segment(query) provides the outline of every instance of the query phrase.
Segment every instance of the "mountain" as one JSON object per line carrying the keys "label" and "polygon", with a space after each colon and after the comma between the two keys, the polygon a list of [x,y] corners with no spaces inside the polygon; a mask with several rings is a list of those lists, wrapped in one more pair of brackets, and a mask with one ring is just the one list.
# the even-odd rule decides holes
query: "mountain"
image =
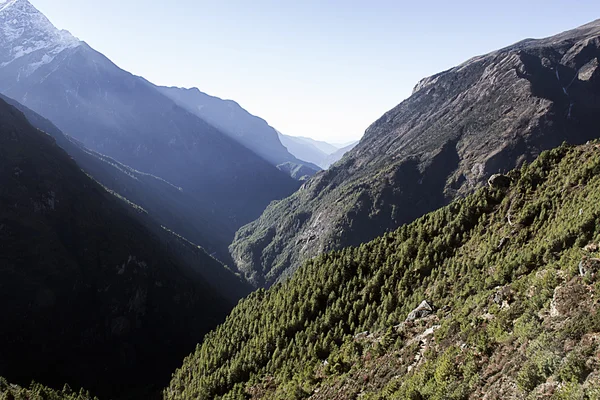
{"label": "mountain", "polygon": [[189,89],[173,87],[156,87],[159,91],[170,98],[182,107],[216,127],[273,165],[278,166],[285,164],[291,164],[295,167],[300,167],[312,176],[321,169],[315,165],[294,157],[280,142],[276,130],[270,126],[266,121],[249,113],[237,103],[231,100],[225,100],[203,93],[198,88]]}
{"label": "mountain", "polygon": [[292,139],[307,143],[312,145],[322,152],[326,154],[332,154],[338,150],[343,146],[338,147],[332,144],[326,142],[313,139],[308,137],[296,136],[290,136]]}
{"label": "mountain", "polygon": [[542,150],[555,147],[563,142],[582,143],[599,136],[597,116],[600,112],[600,21],[542,40],[526,40],[489,54],[473,58],[461,65],[423,80],[416,86],[413,94],[370,126],[358,145],[340,161],[304,184],[301,189],[288,198],[271,204],[259,219],[241,228],[229,249],[239,269],[257,285],[269,285],[290,274],[306,260],[321,253],[363,243],[394,229],[471,192],[485,183],[492,174],[509,170],[535,158]]}
{"label": "mountain", "polygon": [[290,136],[278,133],[280,141],[287,149],[291,153],[297,157],[308,161],[314,164],[319,165],[323,159],[324,159],[329,155],[317,147],[312,143],[303,140],[298,137]]}
{"label": "mountain", "polygon": [[279,133],[279,137],[283,145],[293,154],[297,157],[311,162],[317,165],[321,168],[326,169],[333,164],[342,158],[344,154],[351,150],[359,142],[353,142],[345,146],[338,148],[325,142],[313,140],[309,138],[290,136]]}
{"label": "mountain", "polygon": [[340,143],[332,143],[332,145],[339,149],[346,147],[347,147],[353,144],[357,144],[359,141],[360,140],[354,140],[356,141],[352,141]]}
{"label": "mountain", "polygon": [[322,165],[324,169],[326,169],[337,162],[342,159],[343,156],[351,150],[358,145],[359,142],[355,142],[343,147],[331,154],[322,161],[320,165]]}
{"label": "mountain", "polygon": [[309,179],[314,173],[314,169],[301,164],[292,163],[288,162],[280,165],[278,167],[281,171],[285,172],[293,178],[302,181]]}
{"label": "mountain", "polygon": [[[205,250],[215,257],[229,265],[233,265],[228,253],[227,246],[235,228],[207,214],[197,207],[196,200],[181,189],[157,177],[137,171],[105,156],[87,149],[77,141],[66,135],[48,120],[12,99],[0,95],[1,99],[21,111],[33,126],[53,137],[58,145],[68,153],[86,173],[90,175],[108,190],[124,199],[143,211],[140,219],[167,242],[173,242],[174,232],[195,243],[202,243],[203,250],[190,243],[179,247],[179,253],[194,262],[197,257],[196,253],[203,254]],[[210,284],[231,301],[235,303],[242,297],[249,293],[250,288],[229,270],[217,262],[206,264],[199,271]]]}
{"label": "mountain", "polygon": [[600,141],[577,147],[565,146],[543,153],[535,162],[492,180],[491,184],[411,223],[360,246],[324,254],[305,263],[290,280],[266,290],[260,289],[238,304],[226,320],[184,362],[163,394],[166,400],[219,399],[404,399],[457,400],[462,399],[596,399],[600,393],[600,362],[598,358],[600,318]]}
{"label": "mountain", "polygon": [[33,380],[61,388],[66,381],[75,388],[83,387],[108,398],[146,398],[167,381],[171,371],[207,332],[223,320],[234,303],[222,296],[203,276],[208,271],[226,271],[215,259],[176,236],[168,240],[161,236],[162,229],[151,230],[142,210],[116,197],[88,176],[56,142],[51,136],[33,127],[19,110],[0,100],[0,299],[2,306],[0,329],[0,375],[17,384],[28,384]]}
{"label": "mountain", "polygon": [[208,123],[179,106],[150,83],[119,68],[104,56],[66,32],[57,30],[46,18],[26,0],[11,0],[2,4],[0,14],[0,92],[26,106],[51,121],[62,131],[77,140],[87,148],[138,171],[155,176],[181,189],[194,200],[195,206],[206,220],[218,220],[232,231],[256,218],[271,201],[287,196],[298,188],[298,183],[273,166]]}

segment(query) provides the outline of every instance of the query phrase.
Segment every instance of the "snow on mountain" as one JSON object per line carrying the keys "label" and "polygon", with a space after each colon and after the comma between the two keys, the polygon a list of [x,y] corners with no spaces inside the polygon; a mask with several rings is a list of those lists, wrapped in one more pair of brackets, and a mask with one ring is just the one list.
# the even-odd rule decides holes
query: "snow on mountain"
{"label": "snow on mountain", "polygon": [[5,67],[26,56],[31,55],[25,65],[20,66],[20,74],[29,75],[43,65],[50,63],[63,50],[76,47],[83,43],[67,31],[58,29],[40,12],[27,0],[0,0],[0,67]]}

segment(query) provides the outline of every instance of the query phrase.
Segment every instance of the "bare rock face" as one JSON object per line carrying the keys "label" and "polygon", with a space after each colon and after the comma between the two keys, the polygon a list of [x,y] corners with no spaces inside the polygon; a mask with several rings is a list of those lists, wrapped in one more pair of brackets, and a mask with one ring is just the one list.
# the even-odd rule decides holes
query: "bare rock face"
{"label": "bare rock face", "polygon": [[589,253],[597,252],[600,248],[598,244],[594,243],[590,243],[584,247],[584,251],[588,252]]}
{"label": "bare rock face", "polygon": [[590,81],[599,79],[600,75],[598,58],[594,58],[580,69],[578,75],[578,79],[582,81]]}
{"label": "bare rock face", "polygon": [[524,161],[531,160],[544,150],[559,146],[562,142],[583,143],[598,136],[597,116],[600,112],[600,85],[598,63],[600,55],[600,20],[588,25],[543,40],[526,40],[492,53],[474,58],[454,68],[425,79],[417,84],[412,96],[385,114],[368,128],[361,142],[336,165],[306,182],[300,190],[288,198],[270,205],[260,218],[239,230],[230,250],[240,270],[255,279],[255,284],[267,286],[293,272],[302,262],[323,252],[363,243],[392,230],[483,186],[493,174],[520,166]]}
{"label": "bare rock face", "polygon": [[493,296],[492,299],[493,302],[498,305],[508,304],[512,301],[513,297],[513,291],[509,285],[501,287],[497,287]]}

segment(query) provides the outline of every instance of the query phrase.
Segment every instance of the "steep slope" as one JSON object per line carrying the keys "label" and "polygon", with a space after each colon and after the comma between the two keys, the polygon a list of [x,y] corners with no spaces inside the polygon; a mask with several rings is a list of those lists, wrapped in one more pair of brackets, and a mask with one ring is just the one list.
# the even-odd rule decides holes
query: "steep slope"
{"label": "steep slope", "polygon": [[[77,163],[88,174],[108,189],[143,209],[145,213],[138,214],[139,219],[152,229],[156,231],[157,223],[167,229],[156,233],[167,242],[174,241],[174,232],[195,243],[202,243],[203,250],[180,239],[179,254],[192,260],[197,257],[195,253],[205,254],[203,248],[215,257],[229,265],[233,265],[227,250],[227,246],[232,234],[233,226],[226,227],[224,222],[214,219],[207,219],[207,214],[197,207],[195,199],[179,188],[157,177],[137,171],[105,156],[87,149],[71,138],[65,135],[51,122],[12,99],[0,95],[0,98],[21,111],[33,126],[49,134]],[[250,287],[217,261],[203,264],[199,271],[211,285],[234,303],[242,297],[249,293]]]}
{"label": "steep slope", "polygon": [[164,394],[164,399],[373,399],[596,399],[600,393],[600,253],[600,141],[575,148],[565,145],[541,155],[535,162],[494,181],[496,183],[362,246],[322,255],[304,264],[289,281],[256,292],[238,304],[224,324],[211,333],[179,369]]}
{"label": "steep slope", "polygon": [[282,171],[285,172],[292,177],[297,180],[304,181],[310,178],[314,174],[315,170],[304,165],[292,163],[288,162],[288,163],[281,164],[277,167]]}
{"label": "steep slope", "polygon": [[0,8],[0,59],[4,61],[0,65],[0,92],[14,99],[50,120],[64,132],[78,140],[89,149],[101,153],[135,169],[164,179],[194,197],[197,208],[205,213],[207,220],[211,217],[221,220],[224,226],[238,227],[256,218],[272,200],[287,196],[297,189],[299,184],[276,168],[198,117],[180,107],[145,80],[120,69],[104,56],[86,44],[53,27],[47,19],[26,0],[9,0]]}
{"label": "steep slope", "polygon": [[159,91],[173,100],[182,107],[216,127],[273,165],[291,164],[295,167],[301,167],[312,176],[321,169],[307,160],[297,158],[284,147],[278,138],[277,131],[264,120],[249,113],[237,103],[231,100],[224,100],[201,92],[196,88],[189,89],[173,87],[156,87]]}
{"label": "steep slope", "polygon": [[217,262],[202,251],[195,252],[194,265],[180,258],[181,246],[175,238],[168,242],[148,230],[134,215],[141,212],[115,197],[86,175],[74,161],[57,145],[52,137],[34,128],[19,111],[0,100],[0,300],[2,306],[0,329],[0,375],[18,384],[29,384],[32,379],[59,388],[66,382],[76,387],[84,387],[97,394],[112,398],[147,397],[151,391],[164,382],[183,355],[191,350],[207,331],[218,324],[231,307],[202,277],[199,270],[212,269]]}
{"label": "steep slope", "polygon": [[527,40],[487,55],[474,58],[457,67],[424,80],[417,85],[413,95],[370,126],[359,144],[338,163],[309,181],[295,195],[271,205],[258,220],[240,229],[230,249],[238,268],[260,285],[268,285],[289,274],[305,260],[322,252],[362,243],[393,229],[472,191],[483,184],[492,174],[518,166],[524,161],[533,159],[541,150],[554,147],[565,141],[578,144],[599,136],[597,116],[600,112],[600,20],[580,28],[544,40]]}

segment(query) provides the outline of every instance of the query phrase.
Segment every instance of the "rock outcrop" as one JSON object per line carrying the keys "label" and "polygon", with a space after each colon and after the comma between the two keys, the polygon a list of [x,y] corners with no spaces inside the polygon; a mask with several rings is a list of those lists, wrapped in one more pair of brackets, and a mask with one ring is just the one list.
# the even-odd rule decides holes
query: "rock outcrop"
{"label": "rock outcrop", "polygon": [[501,174],[493,174],[488,180],[488,184],[490,188],[507,188],[509,187],[511,182],[509,177],[505,175]]}
{"label": "rock outcrop", "polygon": [[405,321],[412,321],[424,318],[434,313],[434,307],[425,300],[420,303],[420,305],[409,313]]}

